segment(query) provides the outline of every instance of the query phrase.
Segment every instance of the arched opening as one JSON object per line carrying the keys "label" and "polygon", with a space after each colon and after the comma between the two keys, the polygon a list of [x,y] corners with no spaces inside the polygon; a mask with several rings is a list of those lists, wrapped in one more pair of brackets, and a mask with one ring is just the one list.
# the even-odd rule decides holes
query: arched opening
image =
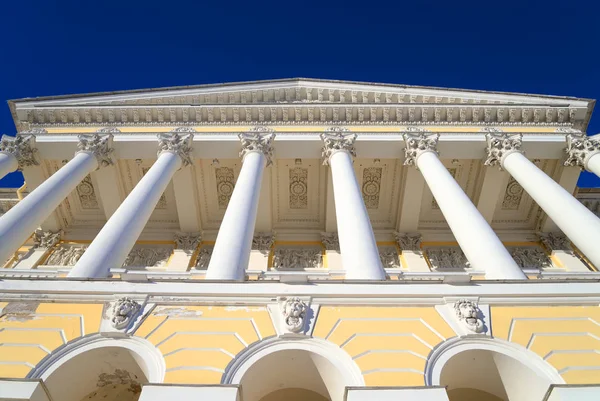
{"label": "arched opening", "polygon": [[162,358],[154,354],[153,349],[141,339],[113,339],[98,337],[88,337],[67,345],[54,353],[40,364],[29,376],[43,379],[52,399],[68,401],[137,401],[141,392],[141,386],[146,383],[162,381],[164,373],[164,363],[161,364]]}
{"label": "arched opening", "polygon": [[334,345],[318,339],[271,339],[256,344],[250,347],[236,358],[228,368],[223,379],[223,384],[241,384],[243,401],[343,401],[345,386],[357,386],[364,385],[361,373],[352,360],[346,353]]}
{"label": "arched opening", "polygon": [[448,345],[435,351],[430,358],[427,375],[429,384],[446,386],[450,401],[526,401],[542,399],[551,384],[563,382],[555,370],[536,355],[525,349],[521,349],[516,345],[487,338],[452,339]]}

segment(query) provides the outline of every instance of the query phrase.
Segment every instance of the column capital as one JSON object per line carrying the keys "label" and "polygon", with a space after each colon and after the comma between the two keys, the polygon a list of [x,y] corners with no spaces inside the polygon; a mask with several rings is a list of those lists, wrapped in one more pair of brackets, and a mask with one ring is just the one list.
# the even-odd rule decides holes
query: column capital
{"label": "column capital", "polygon": [[555,232],[543,233],[539,232],[537,235],[540,241],[551,251],[556,250],[560,250],[571,251],[572,249],[570,246],[570,241],[563,233],[559,232]]}
{"label": "column capital", "polygon": [[160,156],[163,152],[168,152],[176,154],[182,159],[182,167],[186,167],[193,164],[192,155],[192,143],[194,134],[196,131],[190,127],[178,127],[167,133],[160,133],[157,135],[158,139],[158,147],[157,156]]}
{"label": "column capital", "polygon": [[263,233],[257,233],[253,236],[252,243],[252,250],[257,250],[266,255],[270,252],[275,240],[275,234],[271,232],[265,232]]}
{"label": "column capital", "polygon": [[255,152],[261,152],[265,157],[267,162],[266,165],[268,166],[272,164],[273,152],[274,150],[272,145],[275,135],[273,129],[261,126],[251,128],[249,132],[240,133],[238,136],[241,142],[242,149],[238,155],[243,159],[248,153]]}
{"label": "column capital", "polygon": [[340,252],[340,247],[338,234],[334,232],[321,232],[321,241],[327,251],[328,250]]}
{"label": "column capital", "polygon": [[418,127],[408,127],[403,135],[405,143],[405,158],[404,165],[411,165],[416,167],[416,162],[419,156],[424,153],[431,152],[437,154],[437,143],[439,138],[439,134],[428,131]]}
{"label": "column capital", "polygon": [[567,148],[566,146],[565,151],[567,155],[564,165],[570,167],[577,166],[583,169],[588,169],[587,165],[592,156],[600,153],[600,140],[595,140],[588,137],[581,133],[570,133],[566,135]]}
{"label": "column capital", "polygon": [[34,247],[38,249],[40,248],[45,249],[49,249],[59,243],[64,232],[61,230],[55,232],[49,231],[44,231],[40,229],[35,231],[33,235]]}
{"label": "column capital", "polygon": [[394,232],[394,235],[398,244],[402,251],[412,251],[416,252],[421,251],[421,245],[422,235],[419,233],[406,233]]}
{"label": "column capital", "polygon": [[18,134],[14,137],[3,135],[0,140],[0,152],[13,155],[18,160],[18,170],[21,170],[25,167],[35,165],[39,165],[38,151],[35,147],[35,135],[27,133],[28,131]]}
{"label": "column capital", "polygon": [[514,134],[505,133],[501,130],[496,128],[485,128],[481,131],[485,132],[487,144],[486,151],[486,160],[484,161],[484,165],[489,166],[499,166],[501,169],[505,158],[510,154],[517,152],[523,153],[521,149],[522,143],[522,134],[518,133]]}
{"label": "column capital", "polygon": [[178,232],[174,234],[174,242],[176,243],[177,249],[187,250],[191,251],[195,250],[202,241],[201,234],[196,232],[191,233]]}
{"label": "column capital", "polygon": [[77,147],[78,151],[74,154],[83,153],[90,153],[94,155],[98,162],[98,168],[109,166],[114,164],[113,155],[114,149],[112,148],[113,134],[121,131],[116,128],[102,128],[92,134],[81,134],[78,136],[79,140]]}
{"label": "column capital", "polygon": [[330,127],[323,132],[320,136],[324,144],[322,150],[323,165],[328,165],[331,157],[334,153],[341,151],[348,152],[351,156],[356,157],[356,152],[354,144],[357,137],[357,133],[351,133],[346,127]]}

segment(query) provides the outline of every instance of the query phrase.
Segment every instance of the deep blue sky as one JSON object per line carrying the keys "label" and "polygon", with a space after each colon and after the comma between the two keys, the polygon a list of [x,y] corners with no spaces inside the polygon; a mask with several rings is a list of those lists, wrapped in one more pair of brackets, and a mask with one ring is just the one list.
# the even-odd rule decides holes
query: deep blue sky
{"label": "deep blue sky", "polygon": [[[103,0],[94,2],[77,0],[12,0],[0,4],[0,99],[209,83],[293,77],[307,77],[352,80],[600,98],[598,2],[593,0],[533,1],[370,1],[203,1]],[[0,104],[0,133],[15,133],[8,107]],[[0,186],[18,186],[21,178],[15,174],[0,181]],[[600,118],[597,110],[587,133],[600,133]],[[582,186],[600,186],[600,181],[589,175],[579,181]]]}

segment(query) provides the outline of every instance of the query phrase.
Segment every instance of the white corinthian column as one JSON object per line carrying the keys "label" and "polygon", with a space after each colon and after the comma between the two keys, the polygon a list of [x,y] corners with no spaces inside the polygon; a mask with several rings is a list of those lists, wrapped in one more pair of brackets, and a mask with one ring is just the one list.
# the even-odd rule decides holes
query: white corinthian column
{"label": "white corinthian column", "polygon": [[263,174],[265,167],[271,164],[273,152],[272,143],[275,136],[272,130],[264,127],[255,127],[250,132],[239,134],[242,148],[240,155],[243,164],[221,224],[206,274],[206,279],[237,280],[242,282],[245,278],[245,271],[248,266],[253,238]]}
{"label": "white corinthian column", "polygon": [[599,176],[600,176],[600,139],[587,137],[583,134],[570,133],[566,136],[567,146],[565,150],[567,154],[567,157],[564,163],[565,166],[578,166]]}
{"label": "white corinthian column", "polygon": [[525,279],[525,276],[487,222],[474,205],[440,160],[436,149],[439,135],[415,128],[412,132],[404,134],[404,139],[406,143],[405,152],[405,165],[414,165],[420,170],[432,193],[453,234],[471,265],[477,270],[485,271],[486,279]]}
{"label": "white corinthian column", "polygon": [[486,165],[499,166],[509,172],[512,176],[535,201],[570,240],[596,266],[600,266],[600,247],[597,242],[600,237],[600,219],[533,163],[527,159],[521,150],[522,134],[506,134],[497,130],[486,135],[488,145],[486,150],[487,154]]}
{"label": "white corinthian column", "polygon": [[39,161],[36,148],[35,147],[35,136],[24,132],[14,137],[4,135],[0,140],[0,179],[6,175],[17,170],[22,170],[25,166],[39,165]]}
{"label": "white corinthian column", "polygon": [[378,249],[370,221],[354,171],[352,157],[356,155],[354,144],[357,135],[349,133],[347,129],[339,127],[332,127],[320,136],[324,143],[322,152],[323,163],[331,168],[339,242],[343,268],[346,272],[346,279],[375,280],[386,280],[386,274],[382,266]]}
{"label": "white corinthian column", "polygon": [[68,275],[68,277],[81,277],[92,278],[107,277],[110,273],[110,269],[121,267],[145,226],[155,208],[158,201],[177,170],[192,164],[191,155],[194,128],[178,128],[170,132],[158,134],[158,159],[131,192],[110,218]]}
{"label": "white corinthian column", "polygon": [[74,158],[60,169],[0,218],[0,261],[4,261],[18,249],[41,223],[46,219],[89,173],[99,168],[113,163],[111,156],[112,152],[112,134],[105,134],[99,131],[98,133],[82,135],[79,136],[78,150],[75,154]]}

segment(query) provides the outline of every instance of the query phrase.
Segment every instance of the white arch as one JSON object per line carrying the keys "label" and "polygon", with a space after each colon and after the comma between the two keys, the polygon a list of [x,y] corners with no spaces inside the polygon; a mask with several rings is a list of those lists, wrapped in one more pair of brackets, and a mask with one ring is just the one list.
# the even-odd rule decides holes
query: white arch
{"label": "white arch", "polygon": [[69,360],[83,353],[100,348],[111,347],[123,348],[131,351],[136,360],[139,364],[150,383],[161,383],[164,379],[166,368],[164,359],[159,350],[146,340],[138,337],[120,338],[111,338],[102,336],[99,334],[93,334],[88,336],[77,339],[61,347],[54,351],[47,357],[42,360],[27,376],[27,378],[36,378],[45,380],[53,373]]}
{"label": "white arch", "polygon": [[486,336],[467,336],[465,337],[455,337],[440,344],[431,352],[428,358],[425,369],[425,377],[426,385],[431,386],[440,385],[442,369],[452,357],[462,352],[472,350],[484,350],[496,352],[510,357],[520,362],[533,371],[546,377],[551,383],[558,384],[565,384],[564,380],[557,371],[557,370],[545,361],[539,356],[531,351],[517,344]]}

